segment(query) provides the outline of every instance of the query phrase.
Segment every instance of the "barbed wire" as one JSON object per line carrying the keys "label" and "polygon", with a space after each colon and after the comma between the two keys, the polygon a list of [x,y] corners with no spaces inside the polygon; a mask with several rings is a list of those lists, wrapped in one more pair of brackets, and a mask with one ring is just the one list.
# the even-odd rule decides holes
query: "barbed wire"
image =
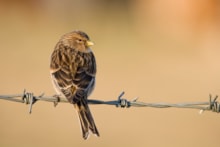
{"label": "barbed wire", "polygon": [[[179,108],[184,108],[199,109],[201,114],[204,111],[210,111],[219,113],[220,111],[220,104],[217,100],[218,96],[216,95],[213,99],[211,93],[209,96],[209,101],[207,102],[200,102],[182,103],[178,103],[174,104],[168,103],[148,103],[137,101],[138,97],[135,98],[130,101],[122,97],[126,93],[124,92],[123,92],[119,95],[117,100],[107,101],[98,100],[92,99],[88,99],[88,103],[91,104],[98,104],[113,105],[117,107],[125,108],[136,107],[145,107],[164,108],[168,108],[172,107]],[[0,95],[0,99],[16,102],[22,103],[29,104],[29,113],[31,113],[33,104],[40,100],[42,101],[53,102],[55,107],[59,103],[68,103],[68,101],[64,98],[60,97],[56,95],[52,96],[44,96],[44,92],[38,96],[37,96],[30,92],[26,92],[26,90],[24,90],[22,94],[8,95]]]}

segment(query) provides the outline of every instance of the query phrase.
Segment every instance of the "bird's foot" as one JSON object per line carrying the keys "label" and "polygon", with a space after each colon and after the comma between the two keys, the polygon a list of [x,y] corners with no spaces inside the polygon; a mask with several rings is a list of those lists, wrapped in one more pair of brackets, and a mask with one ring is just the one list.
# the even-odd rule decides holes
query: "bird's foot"
{"label": "bird's foot", "polygon": [[55,102],[54,100],[54,107],[56,107],[60,101],[61,97],[60,98],[61,95],[56,94],[52,96],[57,99],[56,100]]}

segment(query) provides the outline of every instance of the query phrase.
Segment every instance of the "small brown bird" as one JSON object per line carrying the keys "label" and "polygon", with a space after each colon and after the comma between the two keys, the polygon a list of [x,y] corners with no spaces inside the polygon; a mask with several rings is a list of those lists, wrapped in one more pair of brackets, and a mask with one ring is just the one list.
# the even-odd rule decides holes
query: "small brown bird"
{"label": "small brown bird", "polygon": [[50,71],[54,87],[58,95],[64,95],[70,103],[74,105],[78,113],[82,131],[83,139],[87,139],[89,135],[89,129],[95,135],[99,136],[99,133],[97,129],[91,113],[88,105],[87,98],[93,90],[95,85],[96,65],[96,61],[93,53],[90,47],[94,44],[90,40],[88,35],[81,31],[73,31],[64,35],[63,35],[59,41],[56,45],[54,50],[51,56]]}

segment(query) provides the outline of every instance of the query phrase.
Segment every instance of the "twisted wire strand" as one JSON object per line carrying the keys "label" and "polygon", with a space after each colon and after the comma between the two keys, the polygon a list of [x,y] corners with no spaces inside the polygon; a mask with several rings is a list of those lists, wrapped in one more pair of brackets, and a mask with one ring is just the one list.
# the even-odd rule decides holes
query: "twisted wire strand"
{"label": "twisted wire strand", "polygon": [[[102,104],[109,105],[113,105],[117,107],[125,108],[136,107],[145,107],[164,108],[168,108],[173,107],[178,108],[182,108],[199,109],[201,114],[204,111],[210,111],[219,113],[220,111],[220,104],[217,100],[218,96],[215,96],[213,99],[211,93],[209,96],[209,101],[207,102],[200,102],[182,103],[178,103],[174,104],[168,103],[148,103],[137,101],[139,97],[137,97],[130,101],[122,97],[126,93],[124,92],[123,92],[119,95],[117,100],[107,101],[98,100],[94,99],[88,99],[88,103],[90,104],[94,104],[98,105]],[[22,103],[29,104],[29,113],[31,113],[33,104],[34,104],[39,100],[43,101],[52,102],[53,102],[55,107],[57,104],[62,102],[67,103],[69,102],[64,98],[57,96],[44,96],[44,93],[36,97],[33,93],[27,92],[24,90],[23,94],[9,95],[0,95],[0,99],[16,102]]]}

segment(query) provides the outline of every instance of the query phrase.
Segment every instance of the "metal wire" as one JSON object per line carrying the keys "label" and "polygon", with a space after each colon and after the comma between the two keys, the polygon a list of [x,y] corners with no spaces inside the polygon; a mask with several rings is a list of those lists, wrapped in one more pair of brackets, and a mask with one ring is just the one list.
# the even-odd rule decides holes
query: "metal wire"
{"label": "metal wire", "polygon": [[[98,100],[92,99],[88,99],[88,103],[90,104],[94,104],[99,105],[99,104],[112,105],[123,108],[138,107],[145,107],[164,108],[168,108],[173,107],[178,108],[182,108],[199,109],[201,114],[204,111],[210,111],[219,113],[220,111],[220,105],[217,101],[218,96],[215,96],[213,99],[211,93],[209,96],[209,101],[207,102],[200,102],[182,103],[178,103],[174,104],[168,103],[148,103],[137,101],[139,97],[137,97],[130,101],[122,97],[126,93],[124,92],[123,92],[119,95],[117,100],[107,101]],[[33,112],[32,111],[33,104],[34,104],[39,100],[43,101],[52,102],[53,102],[55,107],[58,103],[62,103],[63,102],[68,103],[68,101],[64,98],[57,96],[44,96],[44,93],[36,97],[33,93],[27,92],[24,90],[23,94],[11,95],[0,95],[0,99],[16,102],[22,103],[29,104],[29,113]]]}

